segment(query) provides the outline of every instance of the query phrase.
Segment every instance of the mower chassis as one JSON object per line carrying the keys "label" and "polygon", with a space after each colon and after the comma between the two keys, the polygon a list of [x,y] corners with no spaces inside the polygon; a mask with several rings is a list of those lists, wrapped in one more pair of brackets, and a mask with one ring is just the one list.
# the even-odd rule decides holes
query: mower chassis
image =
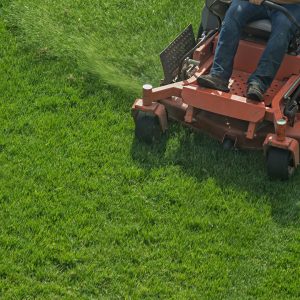
{"label": "mower chassis", "polygon": [[167,118],[179,121],[185,125],[209,134],[222,143],[226,138],[232,140],[235,147],[249,149],[263,149],[266,156],[270,147],[288,150],[292,155],[294,168],[298,166],[299,162],[300,120],[300,113],[296,114],[294,125],[290,126],[287,118],[283,113],[285,102],[297,89],[300,85],[300,56],[286,55],[273,83],[265,94],[264,103],[258,103],[250,100],[245,97],[248,76],[254,71],[265,45],[248,41],[241,41],[235,58],[233,74],[229,83],[230,93],[199,87],[196,80],[199,76],[208,72],[212,64],[215,47],[217,43],[218,34],[215,34],[196,49],[191,57],[199,63],[193,76],[186,80],[155,88],[150,85],[143,86],[143,97],[136,100],[132,108],[133,116],[135,120],[139,110],[156,116],[163,132],[167,130]]}

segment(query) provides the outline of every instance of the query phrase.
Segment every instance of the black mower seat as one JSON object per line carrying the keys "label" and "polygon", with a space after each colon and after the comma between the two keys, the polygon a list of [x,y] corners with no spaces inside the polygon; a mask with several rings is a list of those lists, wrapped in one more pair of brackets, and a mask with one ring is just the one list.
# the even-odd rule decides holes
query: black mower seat
{"label": "black mower seat", "polygon": [[[231,0],[205,0],[206,5],[202,13],[202,23],[204,31],[206,31],[220,27],[225,15],[227,10],[231,4]],[[246,39],[250,37],[251,39],[256,38],[267,40],[269,38],[271,31],[271,24],[270,20],[266,19],[256,21],[252,22],[247,25],[243,32],[242,38]],[[289,48],[287,52],[294,55],[297,54],[298,44],[296,37],[291,40]]]}
{"label": "black mower seat", "polygon": [[262,19],[262,20],[255,21],[248,24],[245,29],[244,31],[249,34],[250,34],[261,37],[268,38],[271,32],[271,28],[272,28],[270,20],[266,19]]}
{"label": "black mower seat", "polygon": [[[268,39],[271,33],[272,28],[271,21],[267,19],[263,19],[261,20],[255,21],[248,24],[244,30],[244,32],[247,35],[243,38],[252,37],[257,37],[266,40]],[[297,37],[295,36],[291,39],[287,53],[293,55],[297,55],[298,53],[297,48],[298,50],[298,44]]]}
{"label": "black mower seat", "polygon": [[[244,30],[247,34],[251,34],[251,35],[259,37],[268,38],[271,32],[271,24],[270,20],[266,19],[262,19],[262,20],[255,21],[248,24]],[[226,12],[229,7],[231,3],[231,0],[206,0],[206,8],[214,15],[219,19],[219,27],[225,16]]]}

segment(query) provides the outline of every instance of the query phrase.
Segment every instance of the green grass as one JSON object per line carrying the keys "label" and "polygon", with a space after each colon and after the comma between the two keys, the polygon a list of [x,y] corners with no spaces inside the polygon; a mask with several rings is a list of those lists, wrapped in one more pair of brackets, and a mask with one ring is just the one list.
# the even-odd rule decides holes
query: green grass
{"label": "green grass", "polygon": [[203,135],[193,133],[176,124],[171,124],[168,140],[153,146],[142,145],[134,139],[134,126],[130,113],[130,108],[135,97],[139,97],[138,85],[146,81],[156,83],[161,75],[157,54],[191,20],[196,27],[200,7],[197,1],[186,3],[178,1],[45,1],[13,0],[2,3],[0,27],[0,167],[0,299],[295,299],[300,298],[300,171],[288,182],[270,182],[265,174],[264,159],[261,153],[242,151],[225,153],[216,142]]}

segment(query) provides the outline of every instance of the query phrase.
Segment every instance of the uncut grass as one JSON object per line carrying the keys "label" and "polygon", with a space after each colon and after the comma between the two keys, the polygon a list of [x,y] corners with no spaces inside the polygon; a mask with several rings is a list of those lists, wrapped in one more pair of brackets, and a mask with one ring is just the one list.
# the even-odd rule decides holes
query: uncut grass
{"label": "uncut grass", "polygon": [[150,147],[137,143],[133,137],[133,123],[128,110],[135,95],[130,91],[111,86],[105,80],[87,72],[63,55],[53,56],[38,49],[24,51],[24,44],[10,34],[0,23],[0,39],[5,42],[0,49],[0,92],[1,96],[0,109],[1,126],[0,143],[0,293],[2,298],[39,298],[43,299],[64,298],[110,298],[239,299],[296,299],[300,296],[299,267],[299,213],[300,207],[299,172],[288,182],[269,182],[265,174],[264,159],[260,153],[222,151],[215,142],[205,136],[192,133],[175,124],[171,125],[169,136],[163,143]]}

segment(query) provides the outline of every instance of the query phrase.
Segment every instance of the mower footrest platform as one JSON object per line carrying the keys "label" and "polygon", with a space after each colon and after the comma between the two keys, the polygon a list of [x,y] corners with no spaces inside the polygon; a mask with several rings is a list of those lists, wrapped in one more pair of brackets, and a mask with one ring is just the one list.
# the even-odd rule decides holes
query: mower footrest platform
{"label": "mower footrest platform", "polygon": [[265,105],[262,103],[257,103],[250,101],[243,97],[215,90],[208,89],[195,86],[187,86],[183,88],[182,95],[183,102],[190,106],[221,115],[226,116],[253,123],[259,122],[263,120],[265,115]]}

